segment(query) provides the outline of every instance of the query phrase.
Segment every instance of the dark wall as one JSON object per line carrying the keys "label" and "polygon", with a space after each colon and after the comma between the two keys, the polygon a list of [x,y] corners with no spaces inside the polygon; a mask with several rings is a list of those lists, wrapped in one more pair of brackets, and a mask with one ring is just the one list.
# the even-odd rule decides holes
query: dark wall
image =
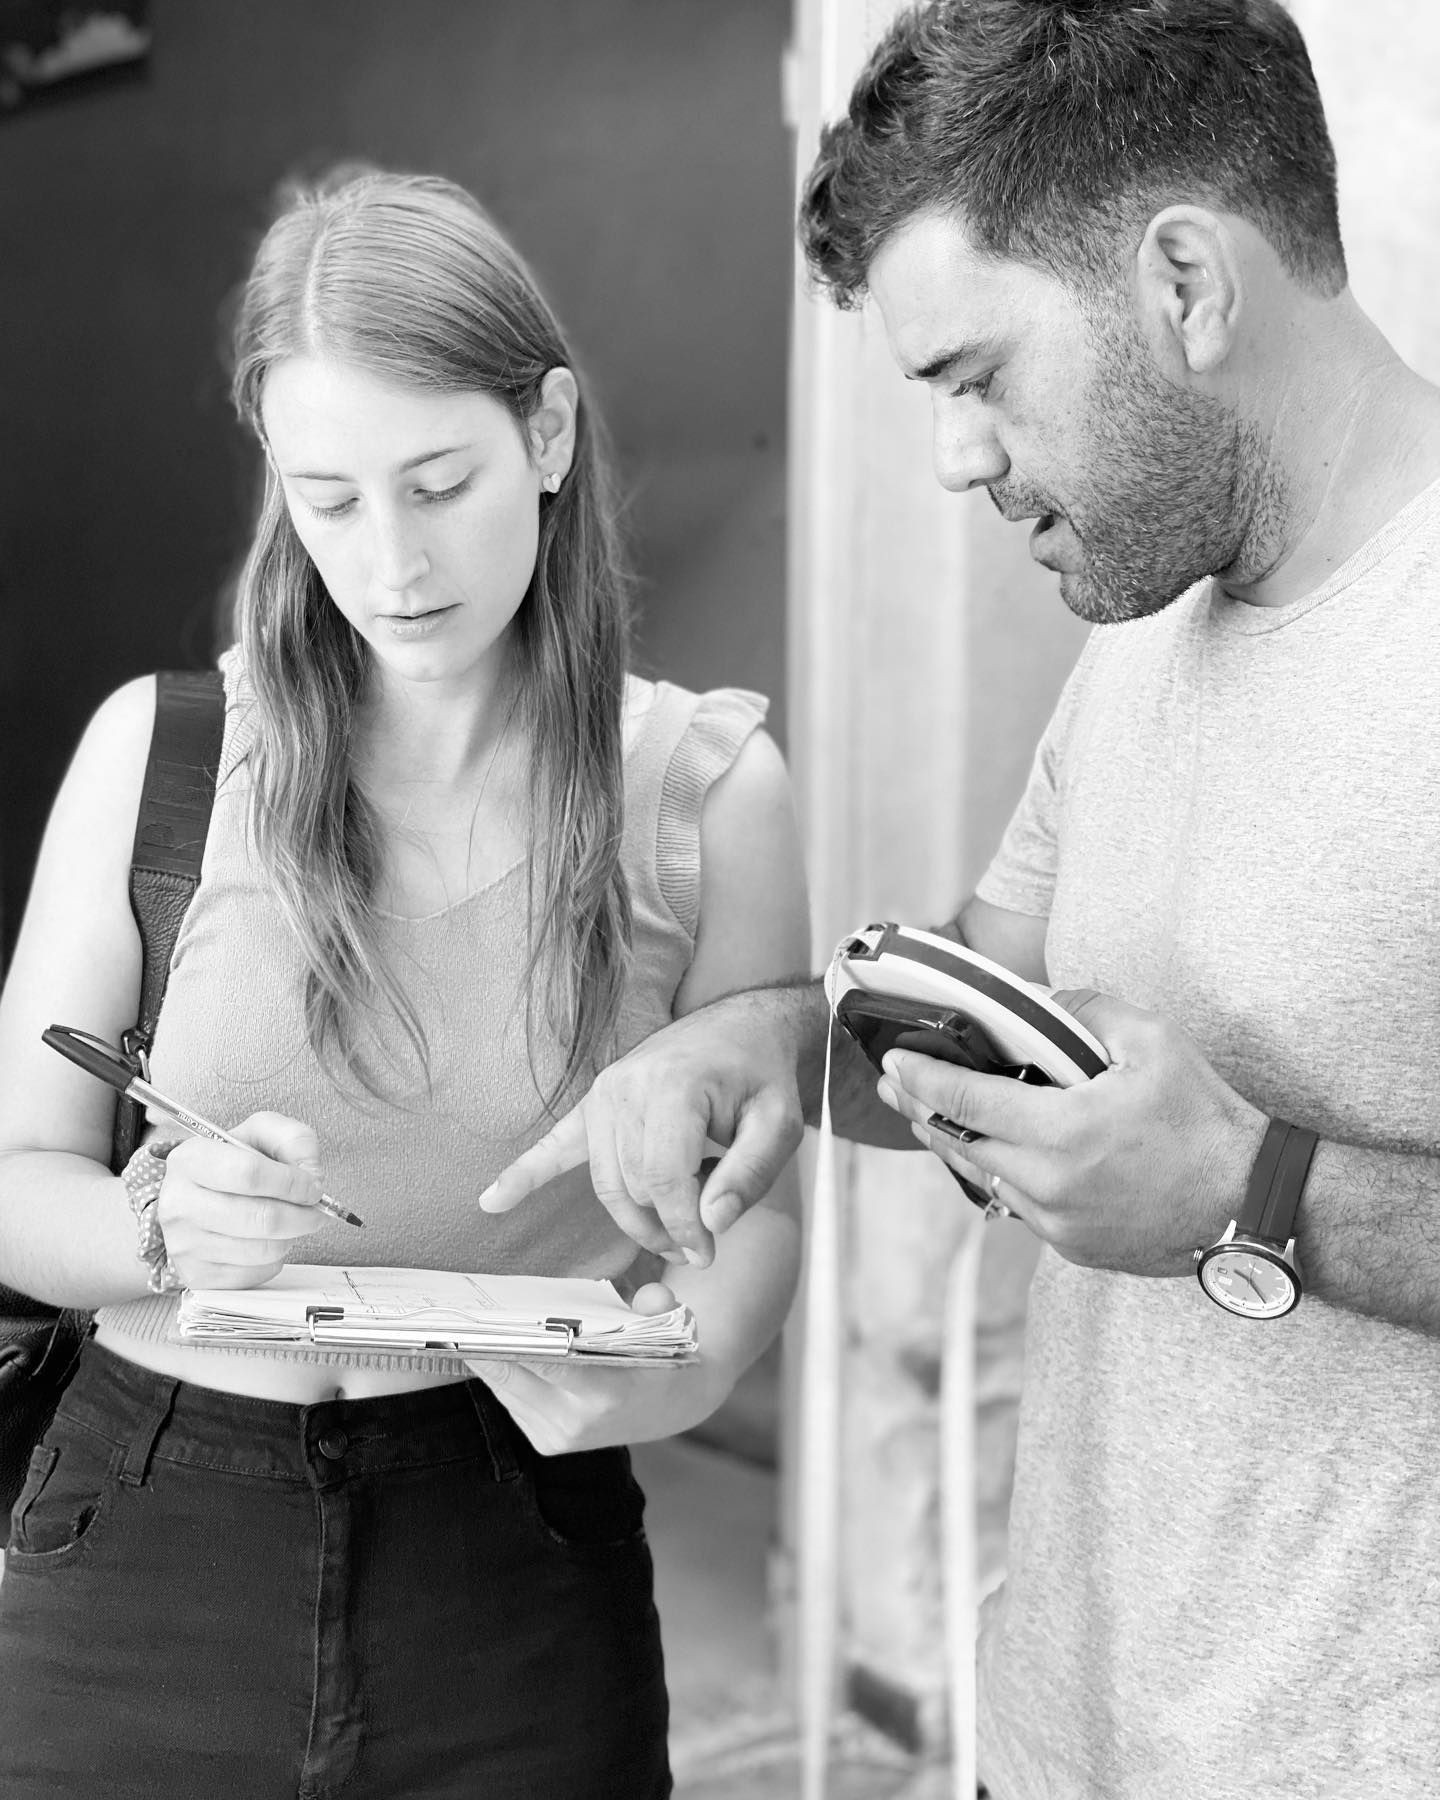
{"label": "dark wall", "polygon": [[215,647],[216,599],[243,548],[256,456],[229,413],[218,349],[220,304],[243,271],[279,180],[347,156],[453,176],[477,192],[527,255],[579,348],[617,441],[642,585],[641,665],[695,686],[738,681],[783,698],[782,471],[791,176],[780,112],[780,64],[789,0],[153,0],[154,51],[145,73],[45,97],[0,123],[0,716],[0,851],[5,945],[13,938],[42,822],[72,746],[99,698],[136,672],[209,661]]}

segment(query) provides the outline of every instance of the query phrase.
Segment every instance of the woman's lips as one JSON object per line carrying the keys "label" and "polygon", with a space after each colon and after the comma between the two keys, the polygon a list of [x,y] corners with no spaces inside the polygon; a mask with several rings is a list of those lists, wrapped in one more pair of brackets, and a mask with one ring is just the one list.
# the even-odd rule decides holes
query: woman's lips
{"label": "woman's lips", "polygon": [[447,606],[412,615],[381,615],[382,623],[392,636],[406,640],[424,637],[441,628],[444,622],[456,608]]}

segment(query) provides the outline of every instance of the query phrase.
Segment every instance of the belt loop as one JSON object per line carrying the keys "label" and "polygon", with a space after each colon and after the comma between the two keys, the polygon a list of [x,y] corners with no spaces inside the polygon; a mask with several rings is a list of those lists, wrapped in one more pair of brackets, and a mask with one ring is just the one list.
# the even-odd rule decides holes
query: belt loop
{"label": "belt loop", "polygon": [[465,1383],[466,1390],[473,1404],[491,1462],[494,1479],[498,1482],[509,1479],[517,1473],[519,1465],[514,1442],[516,1429],[508,1414],[483,1381],[472,1376]]}
{"label": "belt loop", "polygon": [[135,1488],[145,1483],[156,1443],[170,1416],[180,1383],[173,1378],[162,1378],[154,1405],[143,1414],[132,1435],[119,1476],[121,1483]]}

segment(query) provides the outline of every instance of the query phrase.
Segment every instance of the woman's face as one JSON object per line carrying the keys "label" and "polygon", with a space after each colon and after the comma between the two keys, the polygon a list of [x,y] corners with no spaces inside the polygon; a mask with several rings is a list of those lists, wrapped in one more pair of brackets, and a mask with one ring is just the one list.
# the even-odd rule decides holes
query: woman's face
{"label": "woman's face", "polygon": [[521,427],[500,402],[483,393],[430,393],[391,386],[352,365],[300,357],[280,362],[267,374],[261,407],[265,432],[294,526],[336,607],[373,650],[380,673],[409,682],[449,682],[467,688],[486,665],[498,675],[510,626],[530,583],[536,561],[542,468],[532,459]]}

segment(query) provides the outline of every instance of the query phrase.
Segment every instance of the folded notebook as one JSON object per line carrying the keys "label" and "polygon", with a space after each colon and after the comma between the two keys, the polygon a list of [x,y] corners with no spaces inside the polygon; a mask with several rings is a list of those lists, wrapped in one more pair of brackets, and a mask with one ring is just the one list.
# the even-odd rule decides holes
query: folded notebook
{"label": "folded notebook", "polygon": [[264,1285],[244,1290],[191,1289],[181,1295],[174,1334],[177,1341],[236,1347],[304,1344],[323,1348],[452,1353],[514,1359],[560,1358],[651,1365],[692,1361],[698,1353],[695,1319],[686,1306],[648,1317],[633,1313],[610,1282],[589,1279],[493,1275],[402,1268],[289,1265]]}

